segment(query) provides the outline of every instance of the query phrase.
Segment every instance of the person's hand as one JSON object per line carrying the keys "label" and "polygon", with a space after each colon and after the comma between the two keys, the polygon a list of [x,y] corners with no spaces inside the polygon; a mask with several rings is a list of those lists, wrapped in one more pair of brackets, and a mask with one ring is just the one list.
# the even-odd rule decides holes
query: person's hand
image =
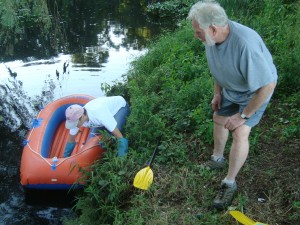
{"label": "person's hand", "polygon": [[222,96],[219,94],[215,94],[211,102],[211,106],[214,112],[216,112],[221,108],[221,104]]}
{"label": "person's hand", "polygon": [[120,157],[124,157],[128,152],[128,140],[125,138],[120,138],[117,140],[118,144],[117,142],[118,152],[118,156]]}
{"label": "person's hand", "polygon": [[63,157],[69,157],[71,154],[76,144],[76,142],[71,142],[73,143],[69,142],[66,144],[66,146],[64,152]]}
{"label": "person's hand", "polygon": [[246,119],[242,119],[240,115],[240,113],[237,113],[230,117],[229,118],[226,123],[225,126],[225,128],[232,131],[236,129],[238,127],[242,125],[246,122]]}

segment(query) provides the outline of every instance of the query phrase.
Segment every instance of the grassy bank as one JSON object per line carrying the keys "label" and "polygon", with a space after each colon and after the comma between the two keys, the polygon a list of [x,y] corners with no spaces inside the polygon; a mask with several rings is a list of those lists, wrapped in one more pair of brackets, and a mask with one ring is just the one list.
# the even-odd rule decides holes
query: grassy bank
{"label": "grassy bank", "polygon": [[[193,38],[193,32],[189,23],[183,22],[177,32],[165,34],[149,46],[148,52],[133,63],[125,84],[118,84],[109,88],[108,95],[122,94],[130,101],[131,111],[126,127],[126,135],[129,140],[130,152],[125,160],[118,159],[113,150],[108,149],[104,159],[93,166],[93,173],[89,175],[89,183],[74,209],[78,214],[78,218],[65,224],[150,224],[236,224],[235,220],[225,211],[218,212],[211,209],[211,202],[220,183],[226,172],[207,171],[201,164],[210,156],[212,149],[212,112],[210,106],[213,88],[212,81],[206,62],[204,48],[201,43]],[[231,5],[226,1],[222,1],[231,18],[257,30],[262,36],[273,55],[279,76],[279,82],[273,99],[261,124],[254,129],[251,135],[251,147],[249,157],[237,180],[239,187],[237,196],[233,201],[231,209],[241,210],[255,220],[271,224],[296,224],[300,219],[299,161],[297,160],[299,145],[299,84],[300,38],[298,34],[300,4],[289,1],[237,1],[240,5]],[[133,188],[132,183],[135,175],[149,159],[155,146],[159,144],[159,153],[153,165],[155,179],[149,191],[143,191]],[[263,204],[257,199],[264,199]]]}

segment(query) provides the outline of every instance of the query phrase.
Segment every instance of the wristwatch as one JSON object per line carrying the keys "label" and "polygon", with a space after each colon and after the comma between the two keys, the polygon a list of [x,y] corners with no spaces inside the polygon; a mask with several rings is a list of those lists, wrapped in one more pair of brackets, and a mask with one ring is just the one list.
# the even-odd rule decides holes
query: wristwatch
{"label": "wristwatch", "polygon": [[249,119],[246,115],[242,113],[241,116],[242,119],[248,120]]}

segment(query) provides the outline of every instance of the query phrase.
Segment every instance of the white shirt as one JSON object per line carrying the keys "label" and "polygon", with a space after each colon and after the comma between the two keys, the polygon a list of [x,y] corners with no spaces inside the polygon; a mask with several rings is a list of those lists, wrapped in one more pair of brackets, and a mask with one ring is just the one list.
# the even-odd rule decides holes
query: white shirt
{"label": "white shirt", "polygon": [[[117,121],[115,120],[114,116],[121,108],[126,106],[126,102],[124,98],[121,96],[113,96],[109,97],[101,97],[94,99],[87,103],[84,107],[86,109],[87,115],[89,119],[88,121],[84,122],[82,126],[91,128],[96,127],[104,127],[110,132],[111,132],[115,129],[117,125]],[[76,135],[79,130],[79,128],[75,127],[77,128],[70,129],[70,134],[72,135]]]}

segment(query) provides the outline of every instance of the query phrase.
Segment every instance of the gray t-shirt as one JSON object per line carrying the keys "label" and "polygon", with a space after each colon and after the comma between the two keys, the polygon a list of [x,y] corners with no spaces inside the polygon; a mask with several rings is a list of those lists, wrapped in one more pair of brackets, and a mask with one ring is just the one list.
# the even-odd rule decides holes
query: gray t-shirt
{"label": "gray t-shirt", "polygon": [[272,82],[277,81],[277,71],[270,53],[259,34],[255,31],[243,25],[233,21],[229,21],[230,32],[229,35],[225,41],[219,45],[208,47],[206,47],[206,55],[209,67],[216,83],[220,85],[222,88],[223,95],[232,102],[239,103],[249,100],[258,89]]}

